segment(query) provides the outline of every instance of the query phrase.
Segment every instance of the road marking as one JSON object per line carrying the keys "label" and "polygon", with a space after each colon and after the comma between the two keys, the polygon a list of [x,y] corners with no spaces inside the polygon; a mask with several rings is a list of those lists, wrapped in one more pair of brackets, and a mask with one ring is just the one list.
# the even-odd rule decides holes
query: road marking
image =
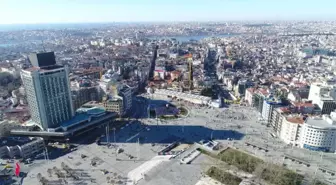
{"label": "road marking", "polygon": [[139,135],[140,133],[140,132],[131,137],[126,140],[126,142],[127,142],[133,139]]}

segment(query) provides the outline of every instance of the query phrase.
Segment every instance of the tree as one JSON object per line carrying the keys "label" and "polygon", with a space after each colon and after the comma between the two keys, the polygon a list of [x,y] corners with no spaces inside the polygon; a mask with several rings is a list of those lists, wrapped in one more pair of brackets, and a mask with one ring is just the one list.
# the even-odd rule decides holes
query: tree
{"label": "tree", "polygon": [[0,85],[3,86],[7,86],[8,83],[13,82],[14,78],[14,76],[7,72],[0,72]]}
{"label": "tree", "polygon": [[14,90],[15,88],[14,84],[15,83],[11,82],[7,84],[7,90],[10,92]]}
{"label": "tree", "polygon": [[7,72],[0,72],[0,86],[2,91],[9,91],[9,93],[17,88],[21,85],[21,80],[20,78],[16,78],[11,74]]}
{"label": "tree", "polygon": [[52,178],[52,169],[49,168],[47,171],[47,172],[50,178],[51,176]]}
{"label": "tree", "polygon": [[67,167],[67,165],[63,162],[62,161],[61,166],[63,169]]}
{"label": "tree", "polygon": [[107,183],[109,183],[111,179],[109,176],[107,177],[106,178]]}
{"label": "tree", "polygon": [[37,178],[41,183],[42,177],[41,173],[38,173],[36,177],[37,177]]}

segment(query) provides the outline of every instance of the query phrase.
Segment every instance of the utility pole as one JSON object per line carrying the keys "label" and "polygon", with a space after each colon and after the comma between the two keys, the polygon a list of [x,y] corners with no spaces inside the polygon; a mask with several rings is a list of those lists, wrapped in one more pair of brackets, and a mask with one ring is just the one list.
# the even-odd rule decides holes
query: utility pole
{"label": "utility pole", "polygon": [[116,135],[115,134],[116,128],[115,127],[113,128],[114,134],[114,143],[116,146]]}
{"label": "utility pole", "polygon": [[140,152],[140,148],[139,147],[140,143],[139,139],[141,138],[138,138],[137,147],[137,158],[139,161],[140,157],[139,155],[141,154],[139,154]]}
{"label": "utility pole", "polygon": [[106,129],[106,137],[107,145],[109,145],[109,124],[107,124]]}
{"label": "utility pole", "polygon": [[49,159],[47,147],[44,148],[44,152],[45,160],[49,163],[50,162]]}

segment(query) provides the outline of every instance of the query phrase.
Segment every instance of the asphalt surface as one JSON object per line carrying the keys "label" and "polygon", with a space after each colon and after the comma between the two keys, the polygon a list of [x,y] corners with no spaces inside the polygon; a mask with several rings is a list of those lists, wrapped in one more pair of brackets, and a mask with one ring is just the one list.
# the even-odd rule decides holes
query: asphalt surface
{"label": "asphalt surface", "polygon": [[[129,180],[128,176],[130,172],[156,156],[158,152],[173,142],[191,143],[196,142],[202,139],[213,139],[219,141],[224,145],[235,147],[250,153],[272,163],[282,164],[284,163],[291,169],[303,174],[307,177],[314,177],[316,172],[316,177],[332,181],[336,181],[334,177],[316,170],[318,166],[322,166],[334,169],[336,158],[335,154],[324,154],[321,159],[320,153],[309,151],[302,149],[289,147],[279,140],[270,135],[271,130],[257,121],[257,112],[252,108],[233,105],[228,108],[217,109],[215,108],[197,107],[185,104],[190,111],[189,117],[181,119],[171,120],[141,119],[138,120],[134,119],[125,124],[115,132],[110,130],[109,137],[111,147],[103,146],[99,146],[94,143],[90,144],[80,144],[74,152],[62,155],[55,159],[48,161],[42,159],[34,161],[34,164],[28,165],[22,165],[22,172],[28,172],[27,177],[23,179],[23,184],[38,184],[36,176],[39,172],[44,177],[54,184],[64,184],[64,179],[70,184],[107,184],[107,177],[121,184],[127,184]],[[139,184],[150,184],[171,185],[175,184],[194,185],[201,178],[205,171],[211,164],[206,156],[201,155],[189,165],[179,165],[179,159],[186,155],[193,149],[193,144],[191,148],[175,158],[167,162],[163,162],[146,173],[146,178],[139,181]],[[80,179],[75,181],[72,177],[58,178],[53,172],[50,177],[46,170],[56,167],[62,172],[66,173],[61,166],[62,162],[75,170]],[[312,163],[310,167],[287,160],[282,157],[284,154],[293,155],[302,160],[306,160]],[[136,115],[146,114],[146,104],[141,102],[138,106],[140,111]],[[268,152],[244,145],[246,142],[252,143],[259,147],[267,148]],[[96,166],[91,166],[90,164],[92,160],[96,160]],[[117,154],[117,148],[121,148],[123,152]],[[103,174],[101,170],[107,170],[108,174]],[[82,153],[86,156],[84,160],[81,156]]]}

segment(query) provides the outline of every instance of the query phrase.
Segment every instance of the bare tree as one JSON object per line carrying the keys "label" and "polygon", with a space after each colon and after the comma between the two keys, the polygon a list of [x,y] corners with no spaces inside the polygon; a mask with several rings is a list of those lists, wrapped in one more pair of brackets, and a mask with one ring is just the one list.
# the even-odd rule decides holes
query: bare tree
{"label": "bare tree", "polygon": [[44,185],[48,184],[48,182],[46,178],[42,177],[40,181],[41,184]]}
{"label": "bare tree", "polygon": [[36,176],[39,181],[41,181],[42,177],[41,173],[38,173],[37,176]]}
{"label": "bare tree", "polygon": [[50,178],[51,176],[52,178],[52,169],[49,168],[47,171],[47,172]]}
{"label": "bare tree", "polygon": [[62,168],[66,168],[68,166],[63,162],[62,161],[61,166]]}

